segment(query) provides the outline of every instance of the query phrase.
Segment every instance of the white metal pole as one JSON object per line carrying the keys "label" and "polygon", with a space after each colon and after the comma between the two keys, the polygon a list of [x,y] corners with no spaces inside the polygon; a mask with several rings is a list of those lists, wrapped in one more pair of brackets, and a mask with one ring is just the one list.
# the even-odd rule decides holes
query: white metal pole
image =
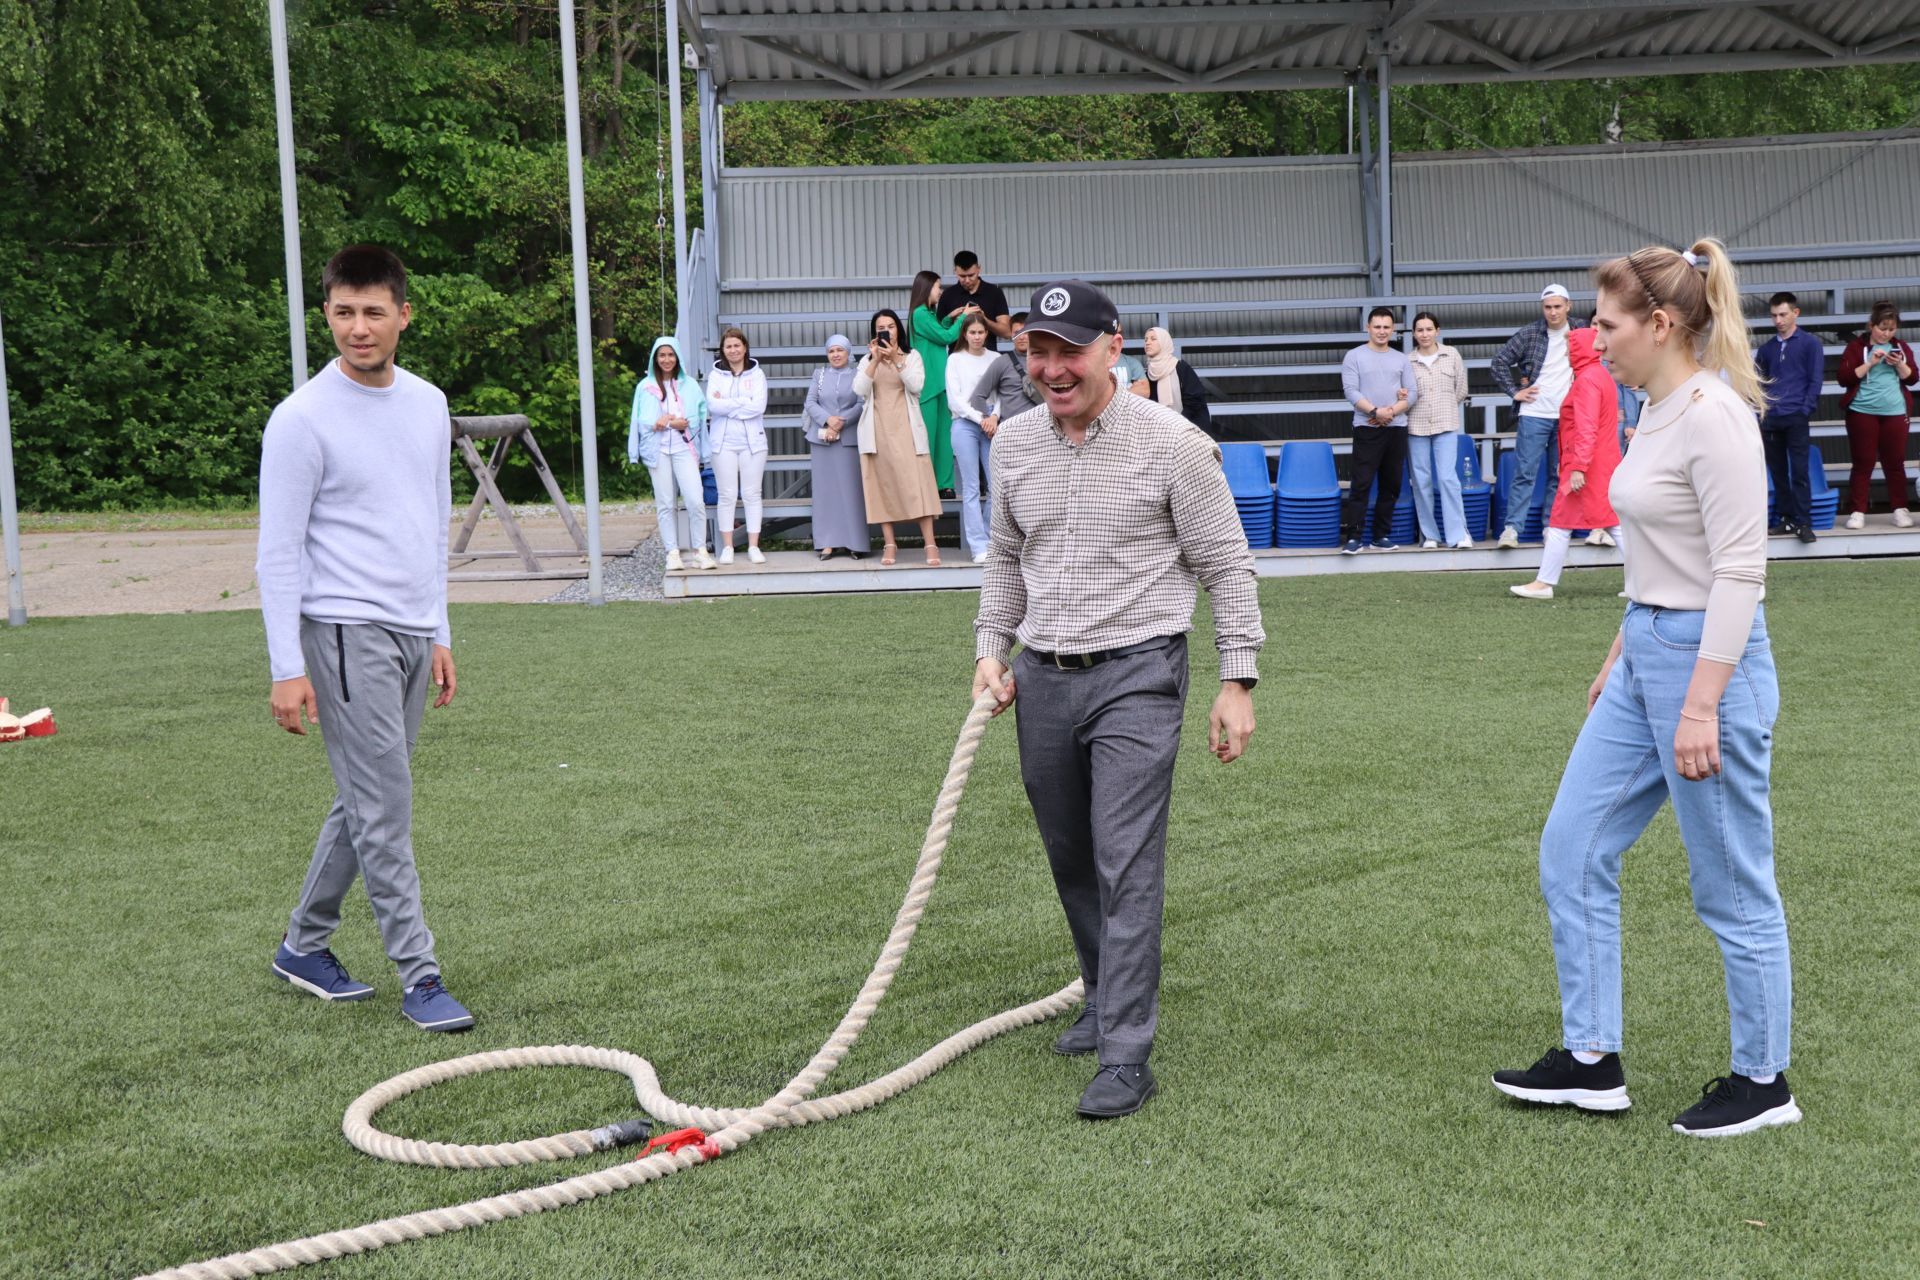
{"label": "white metal pole", "polygon": [[1382,291],[1388,298],[1395,294],[1393,268],[1393,223],[1391,195],[1390,60],[1384,49],[1378,58],[1379,202],[1381,270]]}
{"label": "white metal pole", "polygon": [[306,342],[292,117],[287,29],[284,0],[268,0],[274,79],[287,297],[293,387],[297,390],[309,378]]}
{"label": "white metal pole", "polygon": [[602,576],[599,504],[597,420],[595,406],[588,287],[586,222],[585,218],[574,0],[560,0],[560,28],[565,106],[574,302],[583,450],[583,483],[585,500],[588,565],[588,604],[605,604]]}
{"label": "white metal pole", "polygon": [[679,0],[664,0],[667,11],[669,109],[674,210],[673,220],[676,297],[679,292],[686,266],[687,220],[682,107],[682,51],[679,30]]}
{"label": "white metal pole", "polygon": [[10,414],[5,367],[3,330],[0,330],[0,540],[4,540],[4,556],[8,581],[8,626],[22,627],[26,622],[13,463]]}

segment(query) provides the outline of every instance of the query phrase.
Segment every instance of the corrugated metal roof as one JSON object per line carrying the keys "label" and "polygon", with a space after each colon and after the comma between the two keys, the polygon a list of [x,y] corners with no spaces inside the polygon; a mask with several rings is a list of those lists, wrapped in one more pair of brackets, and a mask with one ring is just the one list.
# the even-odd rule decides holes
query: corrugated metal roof
{"label": "corrugated metal roof", "polygon": [[860,98],[1210,92],[1337,85],[1387,52],[1398,83],[1554,79],[1896,62],[1920,59],[1920,0],[1833,0],[1765,5],[1746,0],[1273,0],[817,0],[681,0],[723,99]]}

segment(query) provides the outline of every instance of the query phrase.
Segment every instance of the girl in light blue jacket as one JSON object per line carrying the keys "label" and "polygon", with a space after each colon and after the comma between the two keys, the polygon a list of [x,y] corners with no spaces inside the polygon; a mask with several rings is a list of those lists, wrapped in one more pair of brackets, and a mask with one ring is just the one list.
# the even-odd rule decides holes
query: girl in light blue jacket
{"label": "girl in light blue jacket", "polygon": [[652,477],[661,539],[665,547],[667,571],[684,569],[678,546],[675,505],[676,489],[688,513],[693,549],[700,569],[714,569],[716,563],[706,547],[706,516],[701,469],[712,461],[706,400],[696,379],[686,370],[673,337],[664,336],[653,342],[647,373],[634,394],[628,445],[629,462],[646,464]]}

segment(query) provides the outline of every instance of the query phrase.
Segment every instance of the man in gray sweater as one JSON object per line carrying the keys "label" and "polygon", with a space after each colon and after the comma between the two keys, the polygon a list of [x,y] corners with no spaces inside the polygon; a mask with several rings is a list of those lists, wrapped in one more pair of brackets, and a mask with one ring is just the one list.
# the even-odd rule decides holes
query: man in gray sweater
{"label": "man in gray sweater", "polygon": [[405,1016],[429,1032],[472,1027],[474,1018],[444,987],[424,914],[411,841],[411,762],[430,683],[440,688],[436,708],[450,704],[457,688],[446,609],[450,433],[447,400],[439,389],[393,364],[398,338],[411,319],[404,266],[390,250],[358,245],[335,254],[323,273],[323,308],[340,355],[275,408],[263,437],[257,574],[268,646],[272,718],[286,732],[304,736],[303,717],[320,727],[337,789],[271,972],[297,989],[334,1002],[369,998],[374,988],[353,980],[328,947],[349,888],[363,876],[387,955],[399,967]]}
{"label": "man in gray sweater", "polygon": [[1342,510],[1342,553],[1355,554],[1363,550],[1368,493],[1378,479],[1378,493],[1372,527],[1372,546],[1382,550],[1399,549],[1389,535],[1408,451],[1407,411],[1418,399],[1418,388],[1405,353],[1391,345],[1396,322],[1392,309],[1376,305],[1368,315],[1368,343],[1349,352],[1342,363],[1343,395],[1354,408],[1352,460],[1349,491]]}

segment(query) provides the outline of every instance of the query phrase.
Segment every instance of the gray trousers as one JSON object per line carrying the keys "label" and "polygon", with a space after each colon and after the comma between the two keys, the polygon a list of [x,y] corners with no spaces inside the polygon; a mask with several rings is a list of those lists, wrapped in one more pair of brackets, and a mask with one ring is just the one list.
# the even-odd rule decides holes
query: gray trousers
{"label": "gray trousers", "polygon": [[1101,1064],[1144,1063],[1149,1057],[1157,1024],[1167,820],[1188,684],[1186,642],[1176,635],[1166,647],[1109,661],[1093,668],[1063,671],[1022,651],[1015,662],[1017,729],[1022,775],[1072,937],[1089,1003],[1097,1012]]}
{"label": "gray trousers", "polygon": [[298,954],[324,949],[340,922],[342,904],[357,875],[363,878],[387,955],[396,963],[402,983],[408,986],[439,972],[432,935],[424,921],[420,885],[411,843],[411,759],[425,706],[431,675],[432,639],[393,632],[375,625],[340,625],[301,619],[301,646],[319,707],[320,729],[338,791],[319,835],[303,887],[288,924],[288,946]]}

